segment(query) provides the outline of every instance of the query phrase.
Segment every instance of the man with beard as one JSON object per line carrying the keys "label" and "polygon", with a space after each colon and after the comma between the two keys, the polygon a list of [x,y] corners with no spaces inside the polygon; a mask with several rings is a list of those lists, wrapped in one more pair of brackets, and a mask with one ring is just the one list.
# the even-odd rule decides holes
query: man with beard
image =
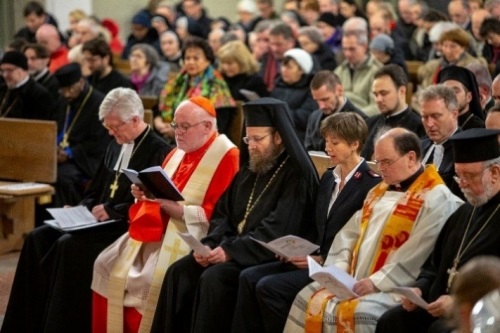
{"label": "man with beard", "polygon": [[449,189],[456,195],[463,198],[462,192],[453,178],[455,176],[454,159],[451,144],[450,137],[461,130],[458,126],[457,115],[458,117],[458,103],[454,91],[450,88],[443,85],[429,86],[418,94],[418,101],[420,108],[422,121],[427,137],[422,139],[422,147],[424,156],[422,162],[424,165],[433,163]]}
{"label": "man with beard", "polygon": [[170,267],[165,277],[152,329],[153,332],[230,332],[240,273],[244,268],[275,260],[274,254],[255,242],[252,238],[267,242],[288,234],[302,234],[311,215],[318,180],[316,171],[304,148],[295,133],[293,124],[286,103],[272,98],[264,98],[243,105],[246,122],[246,136],[243,141],[248,145],[248,151],[242,149],[240,159],[242,164],[239,172],[228,189],[218,201],[211,223],[211,231],[202,241],[209,255],[196,252],[180,260]]}
{"label": "man with beard", "polygon": [[406,74],[401,67],[393,64],[384,66],[375,72],[372,88],[372,92],[380,114],[367,119],[367,123],[369,131],[369,136],[361,154],[366,160],[371,160],[374,150],[374,139],[380,128],[386,126],[391,128],[396,127],[403,127],[413,132],[419,137],[423,137],[425,133],[421,120],[418,114],[409,108],[406,102],[406,90],[408,79]]}
{"label": "man with beard", "polygon": [[395,332],[427,332],[429,327],[434,332],[441,332],[444,319],[453,306],[453,300],[449,292],[457,272],[462,266],[473,258],[480,255],[492,255],[500,258],[500,235],[498,231],[500,227],[500,147],[496,137],[500,131],[485,129],[475,128],[453,135],[451,139],[455,161],[456,179],[468,202],[461,206],[448,220],[440,233],[433,252],[422,268],[413,290],[424,298],[430,305],[426,309],[420,308],[404,298],[401,305],[387,312],[379,321],[377,328],[377,333]]}
{"label": "man with beard", "polygon": [[23,53],[16,51],[10,51],[5,53],[0,61],[0,72],[6,84],[0,86],[0,117],[31,119],[50,120],[54,118],[53,109],[54,101],[49,92],[41,85],[33,80],[28,73],[28,62],[26,57]]}
{"label": "man with beard", "polygon": [[114,89],[119,87],[132,88],[130,80],[126,78],[112,67],[112,55],[111,50],[108,44],[104,39],[96,38],[84,43],[82,47],[83,56],[86,67],[91,73],[88,79],[89,83],[97,90],[104,94],[105,94]]}
{"label": "man with beard", "polygon": [[150,332],[152,321],[165,271],[175,261],[189,253],[189,247],[180,237],[178,232],[188,232],[198,239],[206,235],[215,204],[231,182],[238,169],[238,150],[226,136],[217,134],[215,108],[209,100],[198,95],[183,102],[177,107],[172,124],[175,134],[177,147],[165,159],[163,167],[185,199],[181,202],[158,198],[152,201],[144,196],[144,192],[136,186],[132,186],[132,193],[138,201],[130,210],[130,225],[129,232],[125,234],[101,253],[95,262],[92,285],[93,295],[93,332],[106,332],[106,328],[125,328],[125,332]]}
{"label": "man with beard", "polygon": [[59,91],[59,84],[57,80],[49,71],[48,65],[50,61],[50,56],[46,48],[39,44],[28,44],[24,49],[24,55],[26,56],[28,63],[28,71],[32,78],[46,88],[52,96],[54,100],[58,100],[60,98]]}
{"label": "man with beard", "polygon": [[325,142],[323,137],[320,133],[320,124],[327,116],[341,112],[353,112],[358,114],[364,119],[368,118],[361,110],[356,107],[344,96],[342,84],[337,75],[330,71],[324,71],[317,72],[311,81],[310,86],[312,96],[320,108],[309,115],[304,142],[307,151],[325,151]]}
{"label": "man with beard", "polygon": [[441,83],[453,89],[455,92],[458,102],[458,113],[459,111],[458,122],[459,126],[464,130],[472,128],[484,128],[484,114],[482,110],[477,82],[473,73],[469,70],[463,67],[455,66],[450,66],[441,70],[438,75],[438,83]]}
{"label": "man with beard", "polygon": [[144,110],[139,96],[132,89],[116,89],[108,94],[100,106],[99,118],[114,140],[108,145],[105,157],[100,163],[95,180],[90,185],[80,205],[87,207],[98,221],[117,220],[117,222],[69,233],[62,232],[46,225],[37,228],[27,235],[21,253],[6,313],[1,332],[91,332],[91,295],[89,291],[92,275],[92,266],[98,254],[127,230],[127,213],[134,200],[130,192],[131,181],[120,171],[127,168],[139,170],[160,164],[171,149],[143,120]]}

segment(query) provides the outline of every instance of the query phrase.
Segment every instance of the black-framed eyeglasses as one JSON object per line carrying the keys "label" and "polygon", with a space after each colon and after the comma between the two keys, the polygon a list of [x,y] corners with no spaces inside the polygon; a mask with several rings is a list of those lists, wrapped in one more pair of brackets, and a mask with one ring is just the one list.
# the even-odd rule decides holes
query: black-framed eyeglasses
{"label": "black-framed eyeglasses", "polygon": [[205,122],[207,121],[205,120],[204,120],[197,123],[191,125],[189,124],[178,124],[174,121],[173,121],[170,123],[171,127],[175,130],[177,130],[182,133],[186,133],[189,129]]}

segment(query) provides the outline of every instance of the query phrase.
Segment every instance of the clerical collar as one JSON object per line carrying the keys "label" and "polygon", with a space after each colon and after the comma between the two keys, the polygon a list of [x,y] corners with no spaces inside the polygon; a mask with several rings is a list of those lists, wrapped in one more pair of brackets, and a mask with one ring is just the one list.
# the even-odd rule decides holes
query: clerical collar
{"label": "clerical collar", "polygon": [[30,77],[28,74],[25,79],[24,79],[16,85],[13,89],[17,89],[21,87],[27,83],[30,78]]}
{"label": "clerical collar", "polygon": [[447,141],[448,143],[448,139],[452,136],[457,133],[458,129],[458,126],[457,126],[446,139],[439,143],[438,143],[434,141],[433,142],[432,140],[433,144],[438,145],[444,145]]}
{"label": "clerical collar", "polygon": [[143,132],[140,133],[133,141],[134,142],[130,142],[128,143],[133,143],[137,144],[140,140],[141,141],[144,136],[148,133],[149,125],[147,125],[143,131]]}
{"label": "clerical collar", "polygon": [[395,117],[402,114],[406,111],[408,110],[408,105],[406,105],[402,110],[392,113],[389,114],[385,116],[386,119],[390,118]]}
{"label": "clerical collar", "polygon": [[414,174],[399,184],[394,185],[390,185],[388,189],[390,191],[406,192],[413,182],[423,173],[424,169],[422,165]]}
{"label": "clerical collar", "polygon": [[33,79],[38,82],[41,78],[43,78],[46,73],[48,72],[48,68],[47,67],[45,68],[40,72],[33,76]]}

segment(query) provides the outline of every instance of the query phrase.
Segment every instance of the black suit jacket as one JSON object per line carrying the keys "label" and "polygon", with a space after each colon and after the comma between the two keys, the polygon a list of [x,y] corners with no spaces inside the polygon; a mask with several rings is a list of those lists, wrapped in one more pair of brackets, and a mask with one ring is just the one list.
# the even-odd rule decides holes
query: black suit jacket
{"label": "black suit jacket", "polygon": [[335,236],[348,221],[355,212],[362,208],[364,199],[369,191],[371,189],[381,181],[380,176],[371,171],[364,160],[354,174],[351,179],[347,182],[328,212],[329,203],[335,186],[337,186],[332,172],[333,168],[328,169],[323,175],[320,182],[315,208],[316,231],[316,244],[320,244],[320,255],[325,259]]}
{"label": "black suit jacket", "polygon": [[[316,110],[309,116],[304,142],[307,151],[325,151],[325,142],[319,131],[321,121],[326,117],[321,109]],[[359,109],[355,106],[346,98],[346,102],[342,108],[339,112],[352,112],[356,113],[366,120],[368,118],[364,112]]]}
{"label": "black suit jacket", "polygon": [[[453,154],[451,141],[447,140],[443,145],[444,149],[443,158],[439,168],[438,172],[448,188],[456,195],[464,199],[464,196],[455,180],[453,178],[455,175],[454,162],[454,158]],[[431,148],[433,143],[428,137],[422,139],[422,146],[423,156],[425,156],[430,148]],[[455,133],[457,133],[461,131],[460,127]],[[432,159],[432,152],[430,158],[428,159]]]}

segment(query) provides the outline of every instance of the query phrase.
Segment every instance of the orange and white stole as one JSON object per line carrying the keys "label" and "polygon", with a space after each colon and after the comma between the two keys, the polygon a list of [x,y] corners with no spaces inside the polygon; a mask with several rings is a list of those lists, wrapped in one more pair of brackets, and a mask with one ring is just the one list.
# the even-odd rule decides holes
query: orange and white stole
{"label": "orange and white stole", "polygon": [[[172,263],[189,253],[190,247],[179,237],[178,232],[187,232],[189,228],[184,221],[170,217],[163,239],[156,266],[152,279],[148,295],[146,307],[140,325],[139,332],[150,332],[153,319],[165,272]],[[111,272],[108,287],[107,333],[123,333],[123,303],[125,286],[128,273],[141,248],[142,242],[130,238],[127,245],[117,261]],[[184,205],[201,205],[216,169],[220,162],[229,150],[236,146],[224,135],[219,135],[210,146],[202,158],[183,190],[182,194],[186,201],[180,203]],[[185,153],[178,149],[164,168],[166,172],[171,178],[182,161]],[[193,235],[199,239],[203,235]]]}
{"label": "orange and white stole", "polygon": [[[409,237],[415,221],[424,202],[424,194],[439,184],[444,184],[434,165],[428,165],[423,173],[416,179],[405,193],[398,201],[394,209],[388,219],[380,236],[376,253],[370,269],[370,275],[378,271],[385,263],[390,254],[404,244]],[[355,274],[359,252],[375,205],[384,195],[389,186],[383,181],[370,191],[365,200],[362,211],[360,235],[353,251],[350,268],[350,275]],[[314,333],[322,331],[322,324],[325,308],[329,300],[335,296],[323,287],[313,294],[308,303],[306,311],[305,332]],[[337,333],[355,332],[354,313],[360,298],[341,301],[337,304],[335,318],[337,325]]]}

